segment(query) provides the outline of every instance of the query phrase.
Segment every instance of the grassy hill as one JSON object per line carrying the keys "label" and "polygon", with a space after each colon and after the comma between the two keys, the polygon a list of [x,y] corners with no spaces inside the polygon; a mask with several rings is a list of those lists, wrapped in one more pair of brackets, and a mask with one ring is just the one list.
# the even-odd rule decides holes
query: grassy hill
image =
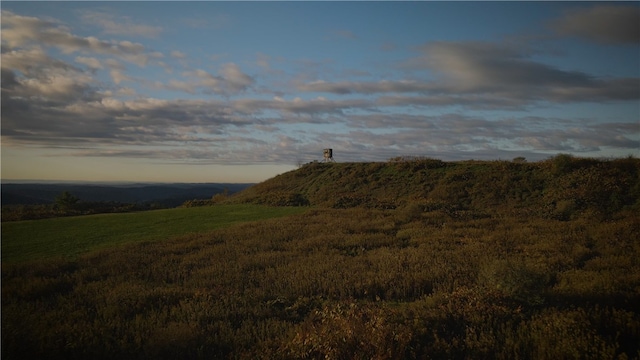
{"label": "grassy hill", "polygon": [[[2,358],[183,359],[635,359],[640,358],[640,273],[639,160],[632,158],[604,161],[560,155],[540,163],[492,162],[443,162],[427,159],[400,159],[386,163],[309,164],[231,196],[225,202],[305,206],[288,216],[234,224],[202,232],[116,245],[73,257],[2,264]],[[225,206],[217,204],[197,211],[224,212]],[[176,218],[181,218],[194,208],[173,209]],[[121,214],[123,225],[134,223],[132,214]]]}
{"label": "grassy hill", "polygon": [[312,163],[254,186],[233,197],[231,201],[275,205],[313,205],[337,208],[363,207],[368,208],[391,209],[409,206],[420,207],[424,210],[442,208],[452,211],[493,212],[521,212],[531,215],[568,220],[573,217],[589,214],[607,217],[625,208],[632,207],[639,208],[640,194],[640,160],[633,158],[604,161],[593,159],[574,158],[568,155],[559,155],[546,161],[532,163],[501,161],[475,161],[445,162],[433,159],[397,159],[384,163]]}

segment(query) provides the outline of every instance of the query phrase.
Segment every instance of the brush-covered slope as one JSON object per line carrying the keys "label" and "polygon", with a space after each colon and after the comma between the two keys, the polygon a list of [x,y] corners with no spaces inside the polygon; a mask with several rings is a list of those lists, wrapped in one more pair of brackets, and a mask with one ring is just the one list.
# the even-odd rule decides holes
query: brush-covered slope
{"label": "brush-covered slope", "polygon": [[376,208],[421,207],[425,210],[441,209],[452,212],[516,211],[560,219],[567,219],[584,214],[595,214],[609,216],[621,210],[640,207],[640,159],[630,158],[611,160],[577,158],[567,155],[558,155],[542,162],[478,161],[446,162],[433,159],[395,159],[388,162],[352,163],[311,163],[258,184],[232,197],[230,202],[245,202],[274,205],[311,205],[337,208],[360,207]]}

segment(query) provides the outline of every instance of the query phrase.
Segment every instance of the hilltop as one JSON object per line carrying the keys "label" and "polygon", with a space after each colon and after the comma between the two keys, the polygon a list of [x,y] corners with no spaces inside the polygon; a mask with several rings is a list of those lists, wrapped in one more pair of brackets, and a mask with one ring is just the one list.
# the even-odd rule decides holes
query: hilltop
{"label": "hilltop", "polygon": [[528,163],[524,161],[473,161],[445,162],[437,159],[419,158],[398,158],[385,162],[355,163],[310,163],[251,187],[231,197],[230,202],[244,202],[279,206],[286,205],[300,206],[309,205],[337,208],[363,207],[367,208],[390,209],[411,206],[426,211],[439,209],[454,213],[472,212],[478,214],[488,211],[495,212],[514,212],[566,220],[576,216],[587,215],[610,216],[624,208],[640,206],[640,159],[630,158],[607,160],[576,158],[569,155],[558,155],[545,161]]}

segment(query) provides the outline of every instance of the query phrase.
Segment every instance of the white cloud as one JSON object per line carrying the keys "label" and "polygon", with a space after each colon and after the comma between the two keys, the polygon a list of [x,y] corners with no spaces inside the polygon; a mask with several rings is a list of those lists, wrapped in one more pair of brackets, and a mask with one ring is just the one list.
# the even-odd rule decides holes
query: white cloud
{"label": "white cloud", "polygon": [[129,97],[137,95],[137,93],[134,89],[127,87],[122,87],[118,89],[116,93],[119,96],[127,96]]}
{"label": "white cloud", "polygon": [[124,81],[132,81],[133,79],[125,73],[126,67],[119,61],[112,58],[104,60],[104,64],[109,68],[109,74],[113,82],[117,85]]}
{"label": "white cloud", "polygon": [[222,94],[226,92],[223,86],[223,79],[213,75],[202,69],[195,69],[197,70],[183,72],[183,76],[191,79],[190,82],[173,81],[170,83],[179,87],[176,88],[188,89],[187,92],[194,93],[197,88],[204,88],[205,92]]}
{"label": "white cloud", "polygon": [[51,22],[32,17],[20,16],[8,11],[2,11],[2,41],[11,47],[25,47],[34,45],[55,47],[65,53],[84,52],[118,56],[125,60],[144,67],[150,58],[145,47],[141,44],[128,41],[104,41],[92,36],[82,37],[71,34],[67,28]]}
{"label": "white cloud", "polygon": [[29,49],[16,49],[2,53],[2,100],[3,120],[9,120],[11,112],[16,110],[15,106],[22,107],[23,101],[30,102],[26,99],[45,101],[52,107],[76,100],[90,100],[96,98],[95,80],[89,74],[78,68],[59,60],[51,58],[39,46]]}
{"label": "white cloud", "polygon": [[93,57],[85,57],[79,56],[75,58],[76,62],[84,65],[94,70],[103,68],[99,60]]}
{"label": "white cloud", "polygon": [[200,91],[206,94],[211,93],[225,95],[233,95],[245,91],[254,84],[255,80],[250,76],[246,74],[234,63],[228,63],[221,66],[218,75],[214,75],[203,69],[198,69],[185,71],[181,74],[186,80],[180,80],[172,79],[166,85],[158,84],[157,87],[162,87],[171,90],[183,91],[190,94],[194,94]]}
{"label": "white cloud", "polygon": [[132,78],[125,74],[123,71],[115,69],[111,69],[109,73],[111,78],[115,84],[119,84],[124,81],[130,81],[133,79]]}
{"label": "white cloud", "polygon": [[2,64],[2,68],[14,71],[19,71],[26,76],[42,76],[48,69],[69,70],[77,70],[76,68],[62,61],[53,58],[48,55],[39,47],[35,47],[28,49],[16,49],[1,53]]}
{"label": "white cloud", "polygon": [[112,109],[118,111],[124,110],[125,109],[123,101],[117,99],[106,97],[101,100],[101,103],[104,107],[108,109]]}
{"label": "white cloud", "polygon": [[250,76],[242,72],[236,64],[232,63],[227,63],[222,66],[220,73],[227,84],[231,91],[236,92],[245,90],[254,83],[254,79]]}
{"label": "white cloud", "polygon": [[177,59],[186,59],[187,57],[188,56],[184,53],[180,51],[174,50],[175,51],[171,51],[170,56]]}
{"label": "white cloud", "polygon": [[104,61],[105,65],[111,69],[122,70],[126,69],[125,68],[125,67],[122,63],[115,59],[109,58]]}

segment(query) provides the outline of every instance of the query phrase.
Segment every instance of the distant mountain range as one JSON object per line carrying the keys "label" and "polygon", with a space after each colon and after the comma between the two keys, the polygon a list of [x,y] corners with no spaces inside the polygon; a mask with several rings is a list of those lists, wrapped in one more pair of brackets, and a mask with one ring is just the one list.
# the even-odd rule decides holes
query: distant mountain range
{"label": "distant mountain range", "polygon": [[198,199],[210,199],[213,195],[227,191],[230,195],[253,185],[254,184],[236,183],[154,183],[107,184],[55,183],[41,183],[29,182],[27,183],[1,183],[1,205],[8,205],[23,204],[28,205],[53,203],[58,195],[66,191],[77,197],[82,201],[93,202],[113,202],[142,204],[149,203],[157,203],[167,206],[177,206],[187,200]]}

